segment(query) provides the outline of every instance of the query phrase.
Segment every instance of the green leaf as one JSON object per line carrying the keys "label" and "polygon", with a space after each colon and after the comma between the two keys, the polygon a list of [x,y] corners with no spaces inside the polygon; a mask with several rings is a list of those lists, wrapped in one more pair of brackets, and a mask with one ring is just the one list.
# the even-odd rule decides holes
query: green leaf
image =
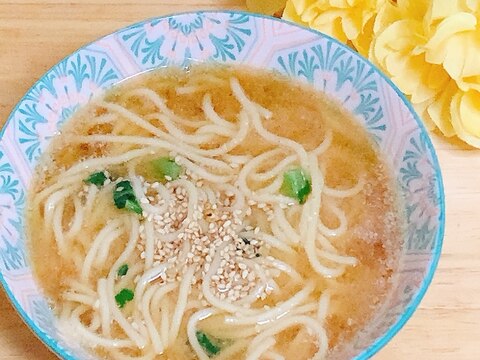
{"label": "green leaf", "polygon": [[115,294],[115,299],[117,304],[119,308],[123,308],[127,302],[129,302],[134,299],[134,294],[132,290],[124,288],[116,295]]}
{"label": "green leaf", "polygon": [[121,209],[125,208],[130,211],[134,212],[138,214],[142,214],[142,209],[136,197],[130,181],[128,180],[124,180],[116,184],[113,194],[113,199],[115,204],[117,208]]}
{"label": "green leaf", "polygon": [[183,169],[180,165],[176,163],[174,159],[167,157],[162,157],[152,161],[151,163],[154,170],[155,175],[158,176],[161,180],[165,180],[169,181],[178,179],[182,173]]}
{"label": "green leaf", "polygon": [[120,267],[117,272],[118,276],[125,276],[127,273],[129,269],[129,268],[128,264],[124,264],[121,266]]}
{"label": "green leaf", "polygon": [[301,204],[304,204],[308,196],[312,192],[311,180],[310,176],[301,168],[297,168],[285,172],[283,178],[283,182],[280,191],[283,195],[290,197],[296,200]]}
{"label": "green leaf", "polygon": [[201,331],[196,331],[196,336],[197,340],[203,349],[207,354],[210,357],[218,354],[221,350],[221,348],[216,339],[210,339],[208,335]]}
{"label": "green leaf", "polygon": [[96,172],[89,175],[90,176],[83,181],[88,184],[93,184],[99,187],[103,186],[108,177],[106,175],[103,171],[99,172]]}

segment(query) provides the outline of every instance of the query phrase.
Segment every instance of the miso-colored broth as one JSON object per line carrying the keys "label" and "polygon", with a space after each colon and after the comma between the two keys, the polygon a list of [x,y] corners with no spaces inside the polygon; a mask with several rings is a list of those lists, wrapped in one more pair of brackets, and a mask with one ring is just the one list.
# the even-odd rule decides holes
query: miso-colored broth
{"label": "miso-colored broth", "polygon": [[[325,152],[318,156],[318,163],[327,187],[333,189],[350,189],[363,179],[364,185],[357,194],[342,199],[321,194],[320,219],[327,228],[336,229],[342,225],[338,215],[340,209],[347,225],[343,234],[327,238],[339,254],[357,259],[357,265],[345,267],[343,274],[331,278],[320,275],[312,267],[302,246],[293,243],[294,253],[282,252],[274,247],[262,246],[258,258],[271,256],[288,264],[298,272],[303,282],[294,282],[285,272],[273,278],[279,289],[255,302],[253,308],[272,307],[291,298],[310,280],[315,288],[308,298],[313,303],[328,289],[330,302],[323,325],[326,331],[329,351],[347,346],[358,331],[366,326],[389,292],[397,263],[397,256],[402,238],[402,218],[398,207],[396,190],[389,168],[370,136],[354,117],[328,96],[277,74],[248,68],[197,65],[187,71],[183,69],[165,69],[152,71],[127,80],[106,93],[102,101],[117,104],[164,132],[169,134],[169,127],[149,115],[163,112],[152,102],[130,93],[137,89],[150,89],[160,96],[172,113],[167,115],[172,123],[193,139],[198,128],[175,120],[175,116],[193,122],[206,120],[203,108],[205,94],[209,94],[216,113],[231,124],[236,124],[242,107],[232,91],[229,78],[236,77],[250,100],[271,111],[271,117],[261,119],[265,129],[275,135],[293,140],[310,152],[331,135],[331,144]],[[86,282],[81,276],[82,265],[99,231],[112,220],[128,218],[133,215],[112,205],[110,190],[100,188],[88,213],[83,214],[81,230],[68,236],[78,208],[87,206],[88,189],[82,180],[97,168],[85,169],[80,180],[72,180],[75,191],[68,194],[60,211],[56,202],[45,205],[51,194],[40,195],[53,186],[69,179],[64,173],[83,160],[94,157],[119,156],[142,146],[138,144],[78,141],[78,137],[105,134],[128,136],[156,137],[152,133],[118,113],[109,120],[109,110],[95,101],[79,111],[67,122],[42,158],[30,190],[27,214],[29,248],[35,274],[59,318],[80,304],[65,298],[65,293],[79,293],[71,287],[77,283],[94,303],[78,317],[86,327],[92,326],[98,306],[97,282],[108,275],[129,239],[128,228],[113,241],[103,262],[91,266],[91,272]],[[222,350],[217,356],[236,346],[240,349],[226,359],[244,359],[249,342],[255,337],[255,326],[235,327],[225,323],[225,313],[221,312],[198,322],[198,330],[222,341]],[[315,337],[304,326],[292,326],[274,336],[276,343],[271,349],[285,358],[295,360],[309,359],[319,349]],[[198,276],[188,298],[193,305],[184,312],[177,339],[154,359],[196,359],[187,335],[187,325],[190,315],[207,305],[193,303],[200,297],[202,276]],[[244,141],[229,152],[229,156],[257,156],[276,147],[250,128]],[[115,280],[116,292],[121,281],[125,287],[133,288],[143,270],[142,248],[136,248],[128,258],[131,274]],[[147,154],[135,160],[135,173],[147,182],[157,181],[149,161],[170,152],[160,149],[153,154]],[[270,228],[268,214],[256,204],[245,204],[252,212],[243,218],[246,223],[263,231]],[[172,313],[179,295],[178,287],[159,303],[159,309],[151,309],[153,322],[161,328],[163,311]],[[124,355],[139,356],[152,349],[149,344],[144,351],[135,347],[111,350],[103,346],[94,347],[97,353],[106,358],[117,358],[121,350]],[[68,252],[60,252],[54,231],[45,220],[54,218],[62,212],[60,223]],[[285,212],[292,226],[301,233],[301,204],[286,207]],[[113,179],[130,177],[126,163],[116,163],[106,168]],[[120,310],[130,322],[138,321],[135,299]],[[202,149],[215,149],[229,137],[217,135],[211,141],[195,145]],[[110,338],[125,338],[125,332],[117,322],[111,321]],[[280,155],[258,168],[257,172],[270,170],[286,156]],[[249,180],[248,184],[254,190],[270,183]],[[337,267],[334,261],[321,259],[326,266]],[[104,336],[102,326],[91,332]],[[53,215],[48,213],[47,206],[54,206]],[[147,284],[160,286],[162,279]],[[139,216],[140,227],[146,221]],[[314,317],[315,310],[305,315]]]}

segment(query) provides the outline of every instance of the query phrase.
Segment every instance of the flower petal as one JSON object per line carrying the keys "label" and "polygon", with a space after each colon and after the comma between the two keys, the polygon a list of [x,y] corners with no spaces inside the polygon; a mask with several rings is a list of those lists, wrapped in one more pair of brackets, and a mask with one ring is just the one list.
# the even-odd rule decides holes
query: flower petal
{"label": "flower petal", "polygon": [[427,129],[432,130],[433,130],[437,127],[436,125],[431,118],[427,110],[434,100],[435,99],[429,99],[427,100],[419,103],[413,104],[415,110],[419,115],[423,121]]}
{"label": "flower petal", "polygon": [[421,25],[415,20],[406,19],[397,21],[390,25],[378,35],[374,45],[373,54],[379,63],[386,67],[385,63],[387,55],[393,52],[400,52],[407,55],[414,47],[417,42],[417,31]]}
{"label": "flower petal", "polygon": [[461,75],[463,77],[480,76],[480,28],[478,28],[476,32],[471,31],[463,35],[464,40],[464,44],[466,48],[465,55],[463,59],[464,63]]}
{"label": "flower petal", "polygon": [[292,7],[295,11],[296,14],[300,15],[304,12],[306,8],[316,2],[314,1],[316,0],[291,0],[287,2],[292,6]]}
{"label": "flower petal", "polygon": [[426,16],[428,24],[431,24],[438,20],[441,20],[450,16],[467,10],[467,8],[463,5],[464,1],[458,0],[447,0],[449,1],[441,0],[431,0],[431,6]]}
{"label": "flower petal", "polygon": [[363,27],[363,17],[357,16],[347,16],[342,18],[342,26],[347,38],[351,40],[356,39],[359,35]]}
{"label": "flower petal", "polygon": [[[420,74],[417,88],[413,90],[411,100],[413,104],[421,103],[433,98],[437,98],[439,93],[445,89],[451,79],[441,66],[428,64],[427,66],[422,66],[422,68],[417,70],[417,74]],[[425,64],[424,60],[421,61]]]}
{"label": "flower petal", "polygon": [[443,92],[439,94],[439,96],[429,107],[428,105],[427,111],[430,117],[444,135],[448,137],[455,135],[455,132],[451,123],[450,105],[452,97],[458,90],[458,88],[455,82],[451,80],[450,82]]}
{"label": "flower petal", "polygon": [[362,33],[355,39],[352,39],[352,43],[357,51],[364,56],[368,57],[369,50],[373,42],[373,28],[375,20],[375,17],[371,17],[367,23],[363,27]]}
{"label": "flower petal", "polygon": [[459,91],[453,98],[451,105],[452,119],[452,123],[459,138],[460,138],[471,145],[476,147],[480,147],[480,92],[473,90],[466,92]]}
{"label": "flower petal", "polygon": [[301,19],[300,15],[295,6],[295,4],[299,2],[292,0],[288,0],[286,4],[286,6],[282,16],[283,19],[295,22],[302,25],[307,26],[309,25]]}
{"label": "flower petal", "polygon": [[426,60],[431,63],[440,64],[442,63],[450,50],[448,45],[455,46],[455,41],[451,42],[446,40],[451,40],[455,34],[470,30],[474,30],[477,24],[477,21],[474,15],[463,12],[451,16],[443,20],[437,27],[433,35],[425,45],[426,53]]}
{"label": "flower petal", "polygon": [[444,88],[449,79],[448,73],[440,66],[432,65],[430,65],[429,71],[426,80],[425,80],[429,87],[436,89]]}
{"label": "flower petal", "polygon": [[402,18],[401,14],[400,9],[389,1],[385,1],[381,6],[380,4],[375,20],[375,22],[373,30],[375,34],[381,32],[391,24],[401,19]]}
{"label": "flower petal", "polygon": [[341,17],[333,11],[325,12],[317,16],[314,20],[308,24],[313,28],[328,34],[345,43],[348,39],[343,29],[341,21]]}
{"label": "flower petal", "polygon": [[465,3],[469,10],[474,12],[477,13],[480,11],[480,2],[477,0],[466,0]]}

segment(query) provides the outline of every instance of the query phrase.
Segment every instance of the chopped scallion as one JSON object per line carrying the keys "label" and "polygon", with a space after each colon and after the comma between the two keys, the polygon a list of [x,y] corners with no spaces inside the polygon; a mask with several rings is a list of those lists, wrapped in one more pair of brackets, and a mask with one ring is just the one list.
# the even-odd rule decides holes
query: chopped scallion
{"label": "chopped scallion", "polygon": [[142,209],[140,205],[136,199],[134,200],[127,200],[125,204],[125,209],[129,210],[138,214],[142,214]]}
{"label": "chopped scallion", "polygon": [[113,195],[114,202],[117,208],[122,209],[124,208],[130,211],[134,212],[138,214],[142,214],[142,209],[136,197],[130,181],[124,180],[116,184]]}
{"label": "chopped scallion", "polygon": [[290,197],[296,200],[301,204],[304,204],[308,196],[312,192],[311,180],[310,176],[301,168],[297,168],[285,172],[283,178],[283,182],[280,191],[283,195]]}
{"label": "chopped scallion", "polygon": [[165,180],[170,181],[175,180],[179,178],[181,174],[183,169],[180,165],[176,163],[174,159],[167,157],[162,157],[157,159],[156,159],[151,162],[153,168],[156,176],[158,176],[162,181]]}
{"label": "chopped scallion", "polygon": [[101,172],[95,172],[89,175],[84,181],[85,183],[89,184],[93,184],[99,187],[103,186],[108,177],[107,176],[103,171],[99,171]]}
{"label": "chopped scallion", "polygon": [[206,353],[210,357],[218,354],[221,350],[221,348],[215,339],[211,339],[208,335],[201,331],[196,331],[196,338],[200,345]]}
{"label": "chopped scallion", "polygon": [[129,302],[134,299],[134,294],[132,290],[124,288],[116,295],[115,294],[115,299],[117,304],[119,308],[123,308],[127,302]]}
{"label": "chopped scallion", "polygon": [[124,264],[121,266],[120,267],[117,272],[118,276],[125,276],[127,273],[129,269],[129,268],[128,264]]}

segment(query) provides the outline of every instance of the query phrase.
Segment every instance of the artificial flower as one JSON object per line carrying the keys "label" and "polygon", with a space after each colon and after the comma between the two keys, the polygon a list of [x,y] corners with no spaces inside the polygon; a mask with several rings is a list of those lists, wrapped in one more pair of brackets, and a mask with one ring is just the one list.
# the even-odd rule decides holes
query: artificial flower
{"label": "artificial flower", "polygon": [[371,27],[373,17],[374,18],[378,5],[383,0],[288,0],[283,16],[287,20],[299,22],[312,28],[328,34],[344,42],[360,43],[358,38],[364,36],[368,33],[365,29]]}
{"label": "artificial flower", "polygon": [[[396,4],[387,2],[380,8],[375,20],[369,58],[387,73],[401,90],[408,96],[413,105],[429,129],[436,127],[447,137],[455,135],[470,144],[480,147],[480,135],[475,128],[480,126],[480,114],[471,106],[473,98],[479,101],[480,79],[480,31],[477,7],[472,0],[468,4],[461,0],[444,1],[440,0],[427,1],[399,0]],[[464,118],[477,114],[472,118]]]}
{"label": "artificial flower", "polygon": [[[424,47],[427,38],[424,20],[425,14],[428,10],[428,4],[425,0],[413,3],[408,1],[400,0],[397,4],[386,3],[380,8],[374,23],[374,36],[370,46],[369,57],[371,61],[378,65],[410,100],[416,110],[424,120],[426,126],[430,129],[437,127],[447,136],[452,136],[454,132],[452,125],[443,119],[448,119],[449,104],[444,103],[451,91],[445,91],[450,79],[446,71],[440,65],[427,63]],[[457,89],[456,84],[452,83],[449,88]]]}

